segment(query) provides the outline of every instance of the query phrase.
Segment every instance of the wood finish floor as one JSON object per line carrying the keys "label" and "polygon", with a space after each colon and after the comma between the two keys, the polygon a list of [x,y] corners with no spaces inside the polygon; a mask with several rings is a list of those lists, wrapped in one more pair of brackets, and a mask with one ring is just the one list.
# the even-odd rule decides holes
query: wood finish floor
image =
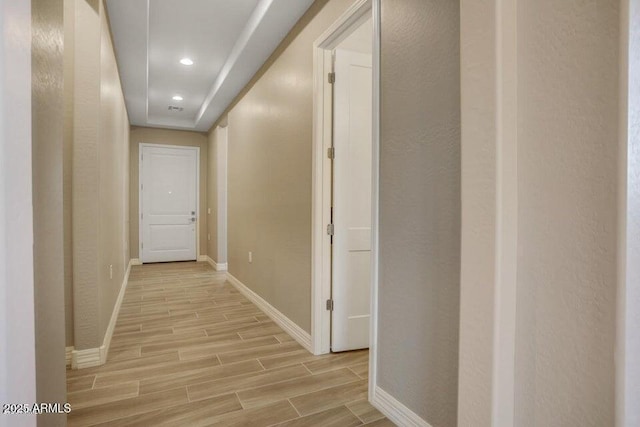
{"label": "wood finish floor", "polygon": [[68,426],[257,426],[327,426],[344,427],[364,425],[378,427],[394,425],[367,402],[368,350],[315,356],[305,350],[225,280],[224,275],[215,272],[207,263],[187,263],[155,264],[133,267],[111,344],[107,363],[100,367],[67,371],[68,402],[73,406],[68,418]]}

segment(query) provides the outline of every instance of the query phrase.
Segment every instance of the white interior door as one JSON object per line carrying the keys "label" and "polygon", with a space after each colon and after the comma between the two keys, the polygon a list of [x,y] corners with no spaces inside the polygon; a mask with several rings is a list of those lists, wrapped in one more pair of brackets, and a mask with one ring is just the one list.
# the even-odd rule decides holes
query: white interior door
{"label": "white interior door", "polygon": [[143,145],[140,165],[141,187],[140,195],[141,229],[140,253],[142,263],[196,260],[196,233],[198,205],[197,197],[198,191],[198,148],[189,147],[181,148],[150,146]]}
{"label": "white interior door", "polygon": [[337,49],[335,53],[334,112],[334,141],[335,155],[334,164],[333,217],[334,231],[332,253],[332,296],[333,302],[331,351],[344,351],[369,347],[370,296],[371,284],[371,254],[372,124],[372,55]]}

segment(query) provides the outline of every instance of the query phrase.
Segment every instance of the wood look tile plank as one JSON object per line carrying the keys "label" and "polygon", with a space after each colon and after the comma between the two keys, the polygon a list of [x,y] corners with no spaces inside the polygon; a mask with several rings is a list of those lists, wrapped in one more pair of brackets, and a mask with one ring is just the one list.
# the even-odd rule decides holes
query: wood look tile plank
{"label": "wood look tile plank", "polygon": [[271,335],[275,335],[283,332],[283,330],[276,324],[272,322],[265,322],[255,326],[253,328],[243,331],[237,333],[243,338],[241,339],[249,339],[254,338]]}
{"label": "wood look tile plank", "polygon": [[305,366],[313,373],[318,373],[340,368],[347,367],[361,363],[368,362],[368,350],[350,351],[336,354],[326,358],[304,362]]}
{"label": "wood look tile plank", "polygon": [[[176,351],[174,350],[182,345],[180,343],[192,341],[199,342],[198,340],[206,339],[206,333],[202,330],[191,330],[189,331],[184,331],[167,334],[154,335],[146,336],[137,340],[117,337],[119,339],[114,339],[111,347],[120,349],[133,344],[141,345],[141,354],[160,353],[166,351]],[[158,348],[158,345],[161,346],[160,351],[145,351],[144,348]],[[175,344],[174,347],[170,347],[170,344]]]}
{"label": "wood look tile plank", "polygon": [[[258,358],[276,354],[284,353],[301,349],[301,345],[296,342],[291,342],[281,343],[272,336],[268,338],[273,340],[273,345],[264,346],[256,348],[251,348],[218,354],[219,359],[223,364],[228,363],[232,363],[253,358]],[[249,342],[252,340],[247,340],[244,342]]]}
{"label": "wood look tile plank", "polygon": [[241,411],[242,407],[235,394],[229,394],[209,399],[193,402],[183,404],[164,409],[157,410],[104,423],[99,425],[101,427],[112,427],[121,426],[134,427],[167,426],[202,427],[210,425],[212,419],[219,415],[235,411]]}
{"label": "wood look tile plank", "polygon": [[71,393],[84,390],[88,390],[92,388],[94,382],[97,375],[87,375],[79,377],[71,378],[67,379],[67,394]]}
{"label": "wood look tile plank", "polygon": [[215,338],[206,336],[205,332],[196,330],[197,331],[185,332],[183,334],[189,334],[196,333],[197,336],[186,338],[178,338],[172,341],[167,340],[150,344],[142,345],[141,352],[143,355],[147,355],[155,353],[160,353],[168,351],[174,351],[185,348],[191,347],[195,347],[208,344],[213,345],[217,344]]}
{"label": "wood look tile plank", "polygon": [[68,426],[225,426],[307,426],[344,427],[373,423],[389,423],[366,400],[368,351],[313,356],[227,281],[225,274],[215,272],[208,263],[196,262],[177,262],[133,266],[105,366],[67,371],[67,387],[72,410],[68,417]]}
{"label": "wood look tile plank", "polygon": [[172,353],[163,353],[163,354],[133,359],[129,359],[111,362],[101,366],[76,370],[67,371],[67,377],[70,378],[92,374],[97,374],[111,372],[119,372],[142,367],[154,366],[161,365],[168,362],[179,361],[179,355],[177,351]]}
{"label": "wood look tile plank", "polygon": [[[210,338],[210,342],[194,348],[184,350],[180,350],[180,357],[184,360],[209,356],[217,354],[231,354],[235,355],[248,353],[252,351],[257,351],[261,348],[273,345],[282,345],[272,336],[246,340],[237,340],[225,342],[216,342],[214,338]],[[237,357],[232,360],[230,359],[224,363],[230,363],[248,359],[252,357]]]}
{"label": "wood look tile plank", "polygon": [[396,424],[395,424],[386,418],[385,418],[365,424],[366,426],[371,427],[396,427]]}
{"label": "wood look tile plank", "polygon": [[276,369],[263,371],[238,376],[231,378],[226,378],[187,386],[190,400],[197,400],[227,393],[233,391],[238,391],[260,387],[310,375],[309,371],[300,365]]}
{"label": "wood look tile plank", "polygon": [[239,411],[231,412],[214,418],[209,425],[212,427],[266,427],[299,417],[297,413],[291,404],[287,401],[281,401],[261,408],[246,409]]}
{"label": "wood look tile plank", "polygon": [[108,354],[107,363],[109,364],[116,361],[131,359],[141,357],[141,345],[130,345],[125,347],[119,348],[110,348]]}
{"label": "wood look tile plank", "polygon": [[287,399],[304,394],[310,393],[342,384],[359,380],[359,377],[349,370],[345,368],[315,375],[306,376],[265,386],[244,391],[238,393],[239,398],[245,408],[260,406],[280,400]]}
{"label": "wood look tile plank", "polygon": [[139,324],[131,324],[133,325],[129,325],[121,326],[122,327],[116,326],[114,329],[113,337],[120,335],[132,332],[140,332],[141,330],[141,325]]}
{"label": "wood look tile plank", "polygon": [[291,398],[290,401],[300,414],[304,416],[318,411],[332,408],[362,399],[366,398],[368,393],[368,384],[366,380],[359,380],[357,381],[348,383]]}
{"label": "wood look tile plank", "polygon": [[352,402],[346,404],[346,407],[352,412],[364,423],[368,423],[384,418],[384,415],[371,405],[367,399],[364,399]]}
{"label": "wood look tile plank", "polygon": [[251,360],[238,363],[223,365],[187,372],[181,371],[167,375],[163,375],[160,373],[156,376],[142,380],[140,384],[140,394],[145,394],[177,387],[192,385],[213,381],[245,374],[250,374],[264,370],[261,364],[256,360]]}
{"label": "wood look tile plank", "polygon": [[67,418],[69,427],[80,426],[88,426],[97,424],[151,411],[188,403],[188,399],[185,387],[140,396],[128,399],[83,408],[77,410],[73,409]]}
{"label": "wood look tile plank", "polygon": [[154,377],[160,374],[166,375],[178,372],[185,372],[219,365],[219,360],[215,357],[199,359],[189,361],[180,361],[141,367],[119,371],[107,372],[98,374],[96,380],[94,387],[102,387],[123,382],[134,380],[141,380]]}
{"label": "wood look tile plank", "polygon": [[351,370],[359,376],[364,379],[368,379],[369,366],[369,362],[367,360],[367,362],[359,364],[353,365],[348,366]]}
{"label": "wood look tile plank", "polygon": [[362,422],[348,409],[344,406],[333,408],[320,412],[291,420],[283,423],[277,424],[277,427],[307,427],[311,426],[334,427],[346,427],[361,426]]}
{"label": "wood look tile plank", "polygon": [[67,394],[67,401],[71,404],[72,408],[76,410],[90,406],[94,406],[106,403],[130,398],[138,396],[138,389],[139,383],[136,381],[132,382],[128,382],[106,387],[74,392]]}
{"label": "wood look tile plank", "polygon": [[295,341],[294,340],[291,336],[286,333],[282,332],[284,333],[280,333],[273,335],[282,343],[291,341]]}
{"label": "wood look tile plank", "polygon": [[[295,364],[326,358],[332,356],[330,355],[315,356],[304,349],[301,349],[284,354],[258,358],[266,369],[270,369]],[[283,343],[289,342],[288,340]]]}

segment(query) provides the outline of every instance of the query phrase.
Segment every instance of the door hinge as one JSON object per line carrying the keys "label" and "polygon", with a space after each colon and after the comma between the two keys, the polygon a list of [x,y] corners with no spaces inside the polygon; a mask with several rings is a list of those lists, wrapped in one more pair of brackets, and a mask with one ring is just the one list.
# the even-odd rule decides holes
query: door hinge
{"label": "door hinge", "polygon": [[326,299],[326,310],[331,311],[335,310],[334,309],[334,303],[332,299],[328,299],[327,301]]}
{"label": "door hinge", "polygon": [[328,74],[328,83],[333,84],[335,83],[335,77],[336,79],[335,72],[331,72],[329,73]]}
{"label": "door hinge", "polygon": [[145,189],[144,188],[144,186],[142,183],[141,185],[141,190]]}
{"label": "door hinge", "polygon": [[142,220],[144,215],[144,214],[142,212],[141,217]]}
{"label": "door hinge", "polygon": [[327,227],[327,234],[331,236],[335,235],[334,234],[334,224],[328,224]]}
{"label": "door hinge", "polygon": [[327,157],[332,160],[335,159],[335,147],[329,147],[327,150]]}
{"label": "door hinge", "polygon": [[144,249],[144,243],[141,243],[141,249]]}

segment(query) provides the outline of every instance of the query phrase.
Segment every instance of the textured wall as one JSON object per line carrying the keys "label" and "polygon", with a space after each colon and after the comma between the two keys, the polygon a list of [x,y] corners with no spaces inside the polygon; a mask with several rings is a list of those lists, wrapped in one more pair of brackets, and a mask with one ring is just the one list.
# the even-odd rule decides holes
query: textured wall
{"label": "textured wall", "polygon": [[[100,93],[98,157],[99,161],[99,227],[98,270],[100,310],[100,337],[104,336],[116,302],[129,261],[129,123],[104,5],[100,3]],[[113,277],[110,277],[110,265],[113,269]]]}
{"label": "textured wall", "polygon": [[217,197],[218,193],[217,184],[217,135],[218,131],[216,126],[208,134],[208,152],[207,165],[208,169],[207,182],[207,205],[211,212],[208,216],[208,231],[207,253],[210,258],[218,263],[218,247],[217,243],[218,229],[217,223],[218,221],[218,208]]}
{"label": "textured wall", "polygon": [[640,264],[636,261],[640,259],[640,35],[640,0],[629,0],[627,14],[623,14],[623,37],[628,30],[628,39],[623,40],[622,47],[627,51],[620,54],[626,56],[627,61],[621,63],[629,67],[622,70],[623,81],[621,83],[622,107],[628,111],[622,111],[621,154],[622,187],[621,196],[621,239],[620,264],[622,268],[619,281],[621,291],[619,297],[619,346],[616,353],[620,361],[618,368],[621,376],[617,389],[621,394],[617,396],[618,418],[619,426],[640,425],[640,364],[637,359],[640,352]]}
{"label": "textured wall", "polygon": [[[83,59],[74,62],[74,81],[72,187],[73,294],[74,308],[74,347],[79,350],[101,346],[129,260],[128,249],[128,211],[129,189],[128,182],[129,124],[103,4],[97,0],[75,0],[75,18],[74,57]],[[113,278],[109,275],[113,265]]]}
{"label": "textured wall", "polygon": [[516,425],[550,426],[610,426],[614,424],[614,358],[616,278],[616,196],[617,174],[619,2],[615,0],[600,0],[577,4],[547,0],[518,1],[518,281],[516,363]]}
{"label": "textured wall", "polygon": [[130,250],[132,258],[139,258],[139,143],[146,143],[200,147],[200,170],[199,193],[200,203],[199,222],[199,239],[200,255],[208,254],[207,235],[208,220],[207,209],[208,143],[207,135],[203,133],[186,131],[139,127],[133,126],[131,130],[130,169],[130,202],[129,206],[130,218]]}
{"label": "textured wall", "polygon": [[[32,123],[34,263],[33,267],[35,287],[36,365],[36,389],[38,402],[66,403],[65,349],[65,318],[63,238],[63,110],[63,0],[33,0],[32,5]],[[37,421],[40,426],[66,426],[66,414],[40,414]]]}
{"label": "textured wall", "polygon": [[382,0],[381,109],[379,237],[378,385],[433,426],[456,426],[457,405],[460,244],[460,142],[459,7],[456,1]]}
{"label": "textured wall", "polygon": [[[463,206],[460,398],[459,425],[576,426],[614,426],[614,356],[616,293],[616,259],[619,99],[619,1],[597,0],[586,2],[557,2],[549,0],[511,0],[499,2],[462,1],[462,92]],[[515,252],[515,278],[504,284],[506,251]],[[517,249],[512,249],[503,232],[513,225]],[[514,364],[500,362],[503,356],[515,353]],[[515,319],[515,328],[504,327]]]}
{"label": "textured wall", "polygon": [[492,426],[492,401],[494,322],[495,315],[496,249],[497,238],[496,225],[497,193],[496,128],[496,97],[496,18],[495,1],[461,0],[461,161],[462,165],[461,266],[459,396],[458,420],[459,426]]}
{"label": "textured wall", "polygon": [[[0,402],[36,402],[35,336],[34,315],[32,172],[31,73],[31,3],[22,1],[2,2],[0,9],[0,32],[2,40],[0,44],[0,94],[0,195],[0,398]],[[23,427],[36,425],[36,416],[18,415],[7,417],[3,415],[0,419],[1,426]]]}
{"label": "textured wall", "polygon": [[[303,18],[299,30],[285,40],[286,47],[270,60],[270,66],[250,88],[228,114],[228,261],[230,273],[304,329],[310,331],[311,309],[311,170],[313,78],[312,44],[339,16],[351,2],[347,0],[331,0],[323,8],[319,2]],[[253,263],[248,262],[248,251],[253,252]]]}
{"label": "textured wall", "polygon": [[73,346],[73,263],[72,240],[72,178],[73,134],[74,122],[73,114],[74,100],[74,66],[75,0],[64,0],[64,113],[62,160],[63,176],[63,227],[64,249],[64,276],[65,298],[65,326],[66,346]]}
{"label": "textured wall", "polygon": [[99,180],[98,135],[100,100],[100,19],[97,9],[98,1],[75,0],[75,30],[74,57],[83,59],[74,63],[74,136],[72,162],[72,219],[74,327],[74,346],[79,350],[98,347],[103,343],[100,331],[100,302],[98,296],[98,224],[100,212],[99,207]]}
{"label": "textured wall", "polygon": [[218,238],[218,185],[217,172],[218,153],[217,146],[219,131],[218,127],[214,127],[208,134],[208,153],[207,200],[207,204],[211,212],[208,216],[208,234],[210,238],[207,248],[209,257],[216,262],[221,262],[218,256],[218,246],[217,242]]}

